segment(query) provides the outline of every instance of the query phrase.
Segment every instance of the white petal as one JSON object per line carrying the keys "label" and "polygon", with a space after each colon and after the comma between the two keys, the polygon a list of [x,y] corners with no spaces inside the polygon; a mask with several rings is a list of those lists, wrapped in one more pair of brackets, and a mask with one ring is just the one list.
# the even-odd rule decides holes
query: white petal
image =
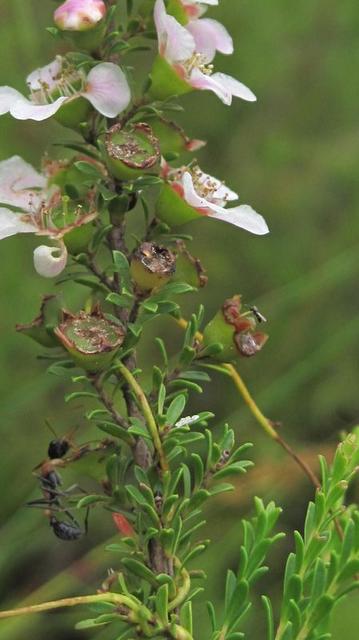
{"label": "white petal", "polygon": [[[49,278],[55,277],[61,273],[66,266],[67,258],[67,251],[65,245],[58,247],[50,247],[45,245],[41,245],[34,250],[33,258],[34,256],[34,265],[35,269],[39,275]],[[60,252],[60,255],[56,257],[52,254]]]}
{"label": "white petal", "polygon": [[240,205],[240,206],[228,209],[214,207],[212,208],[217,210],[211,214],[212,217],[237,226],[257,235],[263,235],[269,233],[269,230],[266,222],[263,217],[259,214],[249,205]]}
{"label": "white petal", "polygon": [[205,56],[206,62],[211,62],[215,56],[217,50],[224,54],[228,55],[233,53],[233,41],[229,33],[221,23],[215,20],[205,18],[192,21],[186,27],[190,32],[194,38],[196,47],[196,52],[200,53]]}
{"label": "white petal", "polygon": [[19,233],[34,233],[38,230],[32,223],[24,222],[21,218],[21,214],[17,214],[5,208],[0,208],[0,239],[3,239]]}
{"label": "white petal", "polygon": [[9,112],[12,105],[18,100],[23,98],[22,94],[16,90],[11,87],[7,86],[2,86],[0,89],[0,115],[2,115]]}
{"label": "white petal", "polygon": [[10,112],[13,117],[19,120],[28,120],[42,121],[51,117],[59,110],[61,106],[68,98],[64,97],[59,97],[55,102],[48,104],[38,105],[23,97],[22,97],[14,103],[10,109]]}
{"label": "white petal", "polygon": [[225,105],[230,105],[232,101],[232,93],[225,85],[221,80],[217,80],[215,76],[222,75],[222,74],[207,75],[201,72],[199,69],[195,68],[191,73],[189,81],[192,86],[197,89],[204,90],[209,90],[215,93]]}
{"label": "white petal", "polygon": [[199,196],[194,188],[192,175],[188,172],[185,172],[182,177],[182,184],[184,192],[184,198],[187,203],[191,206],[197,209],[208,209],[210,203],[206,199]]}
{"label": "white petal", "polygon": [[185,61],[190,58],[195,51],[195,43],[194,39],[187,29],[180,24],[173,16],[167,14],[165,8],[163,0],[156,0],[154,15],[155,23],[157,31],[159,43],[159,53],[164,56],[168,62],[173,63]]}
{"label": "white petal", "polygon": [[245,85],[233,77],[223,73],[217,72],[210,77],[222,86],[224,90],[228,91],[231,95],[242,99],[251,102],[256,101],[256,97],[252,91]]}
{"label": "white petal", "polygon": [[31,165],[18,156],[14,156],[6,160],[0,162],[0,203],[8,204],[26,211],[31,211],[39,205],[41,199],[41,195],[32,189],[44,189],[46,185],[46,178],[35,170]]}
{"label": "white petal", "polygon": [[35,90],[34,91],[42,89],[45,84],[50,90],[56,87],[57,83],[57,78],[61,71],[62,67],[62,60],[61,56],[57,56],[52,62],[45,66],[37,69],[32,72],[27,76],[26,81],[31,90]]}
{"label": "white petal", "polygon": [[131,94],[127,79],[123,71],[117,65],[108,62],[99,64],[90,71],[87,77],[87,86],[86,91],[82,94],[93,106],[98,111],[103,115],[110,118],[115,117],[127,107],[131,99]]}

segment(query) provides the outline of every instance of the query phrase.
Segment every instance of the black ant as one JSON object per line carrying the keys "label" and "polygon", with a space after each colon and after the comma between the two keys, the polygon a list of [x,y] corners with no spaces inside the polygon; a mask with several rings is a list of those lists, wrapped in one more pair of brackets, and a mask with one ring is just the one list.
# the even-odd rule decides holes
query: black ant
{"label": "black ant", "polygon": [[84,524],[84,529],[81,528],[79,524],[73,516],[67,511],[65,512],[71,521],[71,522],[61,521],[50,511],[50,525],[55,535],[60,539],[64,541],[72,541],[79,540],[82,536],[87,534],[88,530],[88,524],[89,508],[87,508]]}

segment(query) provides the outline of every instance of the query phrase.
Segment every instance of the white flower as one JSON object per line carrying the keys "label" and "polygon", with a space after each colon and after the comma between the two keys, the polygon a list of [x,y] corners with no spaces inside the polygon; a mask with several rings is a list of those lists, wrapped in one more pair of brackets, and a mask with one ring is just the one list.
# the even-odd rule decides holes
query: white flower
{"label": "white flower", "polygon": [[238,199],[238,195],[219,180],[201,171],[199,167],[195,167],[190,170],[187,168],[167,171],[167,178],[172,188],[183,198],[185,202],[196,210],[200,214],[227,222],[257,235],[263,235],[269,232],[266,222],[263,217],[247,204],[226,208],[227,203]]}
{"label": "white flower", "polygon": [[93,219],[94,214],[84,214],[80,209],[74,223],[60,227],[56,226],[56,218],[59,214],[59,207],[61,207],[61,195],[58,189],[47,189],[47,178],[36,171],[33,167],[18,156],[14,156],[6,160],[0,162],[0,205],[7,205],[13,208],[11,209],[0,206],[0,240],[21,233],[33,233],[40,236],[46,236],[55,242],[56,246],[49,247],[45,245],[38,246],[34,252],[34,265],[37,272],[44,277],[55,277],[65,268],[67,260],[67,251],[62,237],[73,229]]}
{"label": "white flower", "polygon": [[249,88],[231,76],[220,72],[212,73],[213,67],[208,64],[214,57],[216,50],[229,54],[233,52],[233,45],[232,40],[225,28],[219,22],[209,19],[196,20],[189,22],[188,26],[183,26],[172,16],[167,14],[163,0],[156,0],[154,12],[154,18],[158,37],[159,53],[172,68],[175,73],[191,87],[202,90],[209,90],[215,93],[226,105],[231,105],[233,96],[248,101],[255,101],[256,97]]}
{"label": "white flower", "polygon": [[44,67],[35,70],[27,78],[27,83],[30,90],[30,98],[25,98],[19,91],[7,86],[0,87],[0,116],[8,112],[15,118],[21,120],[30,119],[40,121],[47,119],[57,113],[65,103],[69,104],[79,98],[85,98],[98,112],[107,117],[115,117],[128,106],[131,96],[129,86],[125,75],[121,69],[115,64],[108,62],[98,64],[86,75],[82,69],[77,69],[68,63],[64,57],[57,56],[54,61]]}

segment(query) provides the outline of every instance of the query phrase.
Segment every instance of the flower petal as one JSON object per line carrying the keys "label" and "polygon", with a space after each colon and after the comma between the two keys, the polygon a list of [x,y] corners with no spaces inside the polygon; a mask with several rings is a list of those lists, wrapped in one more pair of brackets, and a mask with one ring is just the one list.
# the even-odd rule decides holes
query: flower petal
{"label": "flower petal", "polygon": [[[50,247],[45,245],[41,245],[34,250],[33,258],[34,256],[34,267],[38,274],[44,277],[50,278],[55,277],[61,273],[66,266],[67,258],[67,251],[65,245],[62,245],[58,247]],[[60,255],[56,257],[52,254],[60,252]]]}
{"label": "flower petal", "polygon": [[159,53],[166,58],[168,62],[173,63],[185,61],[191,57],[195,50],[195,42],[192,36],[187,29],[180,24],[174,17],[167,14],[163,0],[156,0],[154,12],[154,17],[159,43]]}
{"label": "flower petal", "polygon": [[68,98],[61,96],[54,103],[40,105],[36,104],[22,96],[10,107],[10,112],[13,117],[19,120],[28,120],[42,121],[51,117],[59,110],[61,106]]}
{"label": "flower petal", "polygon": [[243,99],[243,100],[252,102],[258,100],[254,94],[247,86],[240,82],[236,79],[224,73],[216,72],[210,77],[222,86],[223,90],[229,92],[233,96]]}
{"label": "flower petal", "polygon": [[28,222],[23,221],[21,215],[9,210],[5,208],[0,208],[0,239],[3,239],[19,233],[34,233],[38,230],[34,225]]}
{"label": "flower petal", "polygon": [[199,196],[196,191],[194,187],[192,175],[187,171],[182,175],[183,196],[186,202],[191,206],[196,209],[208,209],[209,203],[206,199]]}
{"label": "flower petal", "polygon": [[57,79],[62,69],[62,60],[61,56],[57,56],[54,60],[47,65],[36,69],[27,76],[26,81],[30,89],[34,91],[40,90],[44,88],[44,85],[50,90],[56,87],[57,83]]}
{"label": "flower petal", "polygon": [[0,203],[8,204],[26,211],[30,211],[37,207],[40,203],[41,195],[31,189],[44,189],[46,185],[46,178],[35,170],[31,165],[18,156],[14,156],[6,160],[0,162]]}
{"label": "flower petal", "polygon": [[237,207],[226,209],[218,207],[214,207],[210,205],[213,210],[216,210],[210,215],[217,219],[237,226],[257,235],[263,235],[269,233],[269,230],[266,222],[263,217],[259,214],[249,205],[241,205]]}
{"label": "flower petal", "polygon": [[12,105],[19,99],[24,99],[21,93],[11,87],[7,86],[2,86],[0,89],[0,115],[2,115],[9,112]]}
{"label": "flower petal", "polygon": [[225,85],[221,80],[217,81],[216,76],[220,74],[207,75],[203,73],[198,69],[196,68],[192,70],[191,75],[189,81],[192,87],[202,90],[209,90],[215,93],[225,105],[230,105],[232,101],[232,93]]}
{"label": "flower petal", "polygon": [[98,111],[103,115],[110,118],[115,117],[127,107],[131,98],[131,94],[127,79],[123,71],[115,64],[108,62],[99,64],[90,71],[87,77],[87,86],[86,91],[82,94],[93,106]]}
{"label": "flower petal", "polygon": [[196,47],[196,52],[201,53],[205,58],[207,62],[211,62],[214,58],[217,50],[224,54],[228,55],[233,53],[233,41],[229,33],[221,23],[215,20],[207,18],[195,20],[188,23],[187,28],[194,38]]}

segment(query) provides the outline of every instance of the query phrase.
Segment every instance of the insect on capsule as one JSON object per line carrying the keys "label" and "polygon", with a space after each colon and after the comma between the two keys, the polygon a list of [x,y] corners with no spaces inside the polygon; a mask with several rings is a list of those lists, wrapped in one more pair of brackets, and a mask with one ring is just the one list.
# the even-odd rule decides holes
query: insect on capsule
{"label": "insect on capsule", "polygon": [[250,310],[253,314],[259,323],[263,323],[268,321],[267,320],[266,317],[262,314],[256,306],[253,305],[249,307]]}

